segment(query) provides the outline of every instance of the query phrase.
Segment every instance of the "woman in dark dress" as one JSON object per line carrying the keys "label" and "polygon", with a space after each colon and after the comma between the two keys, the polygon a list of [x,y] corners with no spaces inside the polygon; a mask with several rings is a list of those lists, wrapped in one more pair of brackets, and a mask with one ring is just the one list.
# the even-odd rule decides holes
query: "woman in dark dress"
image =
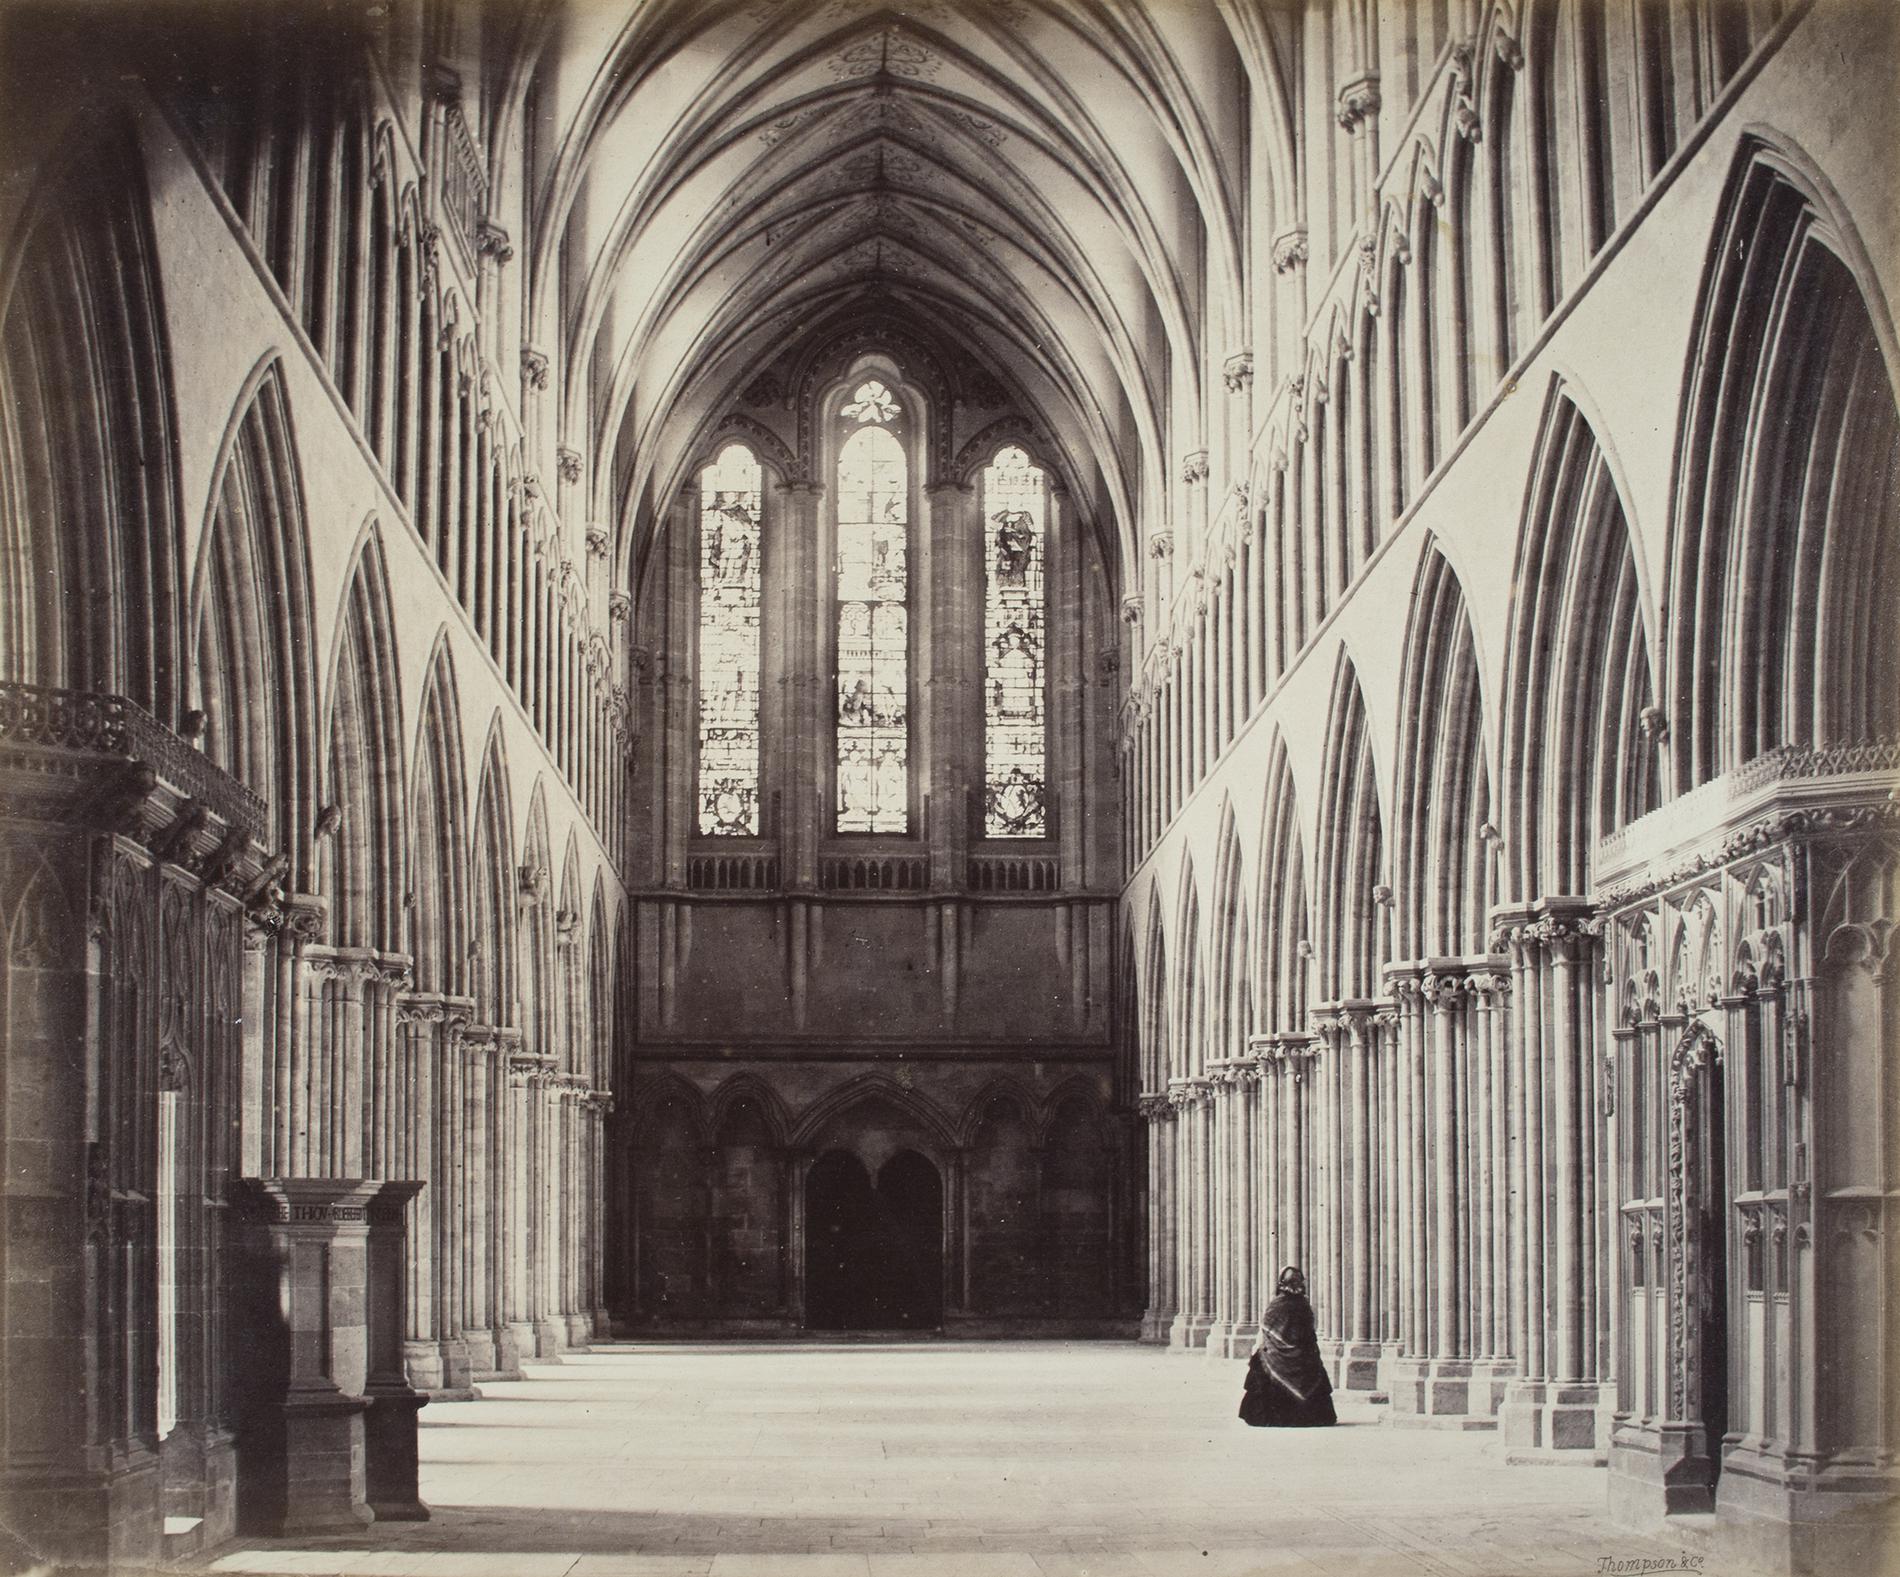
{"label": "woman in dark dress", "polygon": [[1331,1385],[1319,1355],[1313,1312],[1305,1294],[1305,1279],[1299,1268],[1288,1266],[1279,1273],[1276,1294],[1263,1316],[1261,1343],[1250,1358],[1239,1415],[1248,1425],[1278,1427],[1315,1427],[1336,1424]]}

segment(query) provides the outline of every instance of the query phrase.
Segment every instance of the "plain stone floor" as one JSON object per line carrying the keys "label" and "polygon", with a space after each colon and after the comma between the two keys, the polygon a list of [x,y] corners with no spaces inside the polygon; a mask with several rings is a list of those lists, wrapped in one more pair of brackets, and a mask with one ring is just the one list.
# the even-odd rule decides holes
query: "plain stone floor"
{"label": "plain stone floor", "polygon": [[1232,1577],[1261,1572],[1324,1577],[1419,1572],[1455,1577],[1598,1573],[1604,1556],[1674,1562],[1679,1550],[1611,1527],[1603,1512],[1604,1476],[1591,1468],[1504,1467],[1494,1435],[1381,1428],[1370,1404],[1347,1404],[1334,1431],[1250,1430],[1235,1418],[1242,1367],[1130,1344],[890,1342],[605,1346],[534,1370],[526,1382],[486,1385],[478,1402],[434,1405],[422,1414],[423,1494],[435,1513],[428,1524],[378,1524],[357,1538],[316,1544],[249,1541],[213,1555],[214,1572],[464,1577]]}

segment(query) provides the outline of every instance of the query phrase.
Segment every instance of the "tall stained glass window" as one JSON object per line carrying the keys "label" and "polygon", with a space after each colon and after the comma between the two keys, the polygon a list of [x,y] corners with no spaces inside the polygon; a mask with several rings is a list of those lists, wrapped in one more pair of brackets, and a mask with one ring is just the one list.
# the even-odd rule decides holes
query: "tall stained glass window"
{"label": "tall stained glass window", "polygon": [[838,457],[836,599],[837,683],[837,831],[903,834],[909,827],[908,709],[908,479],[905,452],[896,428],[904,413],[886,385],[871,379],[860,385],[839,413],[843,436]]}
{"label": "tall stained glass window", "polygon": [[700,477],[700,601],[698,647],[699,720],[698,829],[705,835],[756,835],[760,832],[761,490],[761,470],[751,452],[734,444],[724,449]]}
{"label": "tall stained glass window", "polygon": [[1045,476],[1021,448],[1002,449],[983,473],[982,494],[986,528],[985,669],[985,835],[995,837],[1041,837],[1047,834],[1046,729]]}

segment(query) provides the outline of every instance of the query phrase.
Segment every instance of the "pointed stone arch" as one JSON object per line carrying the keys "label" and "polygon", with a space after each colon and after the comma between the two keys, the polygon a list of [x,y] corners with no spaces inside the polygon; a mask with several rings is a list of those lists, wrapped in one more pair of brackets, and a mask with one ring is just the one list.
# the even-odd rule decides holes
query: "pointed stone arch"
{"label": "pointed stone arch", "polygon": [[1850,220],[1798,157],[1753,134],[1743,141],[1721,206],[1702,286],[1681,414],[1667,597],[1671,743],[1678,790],[1685,790],[1781,746],[1818,748],[1900,737],[1900,645],[1891,638],[1900,591],[1900,421],[1892,379],[1896,361],[1891,320]]}
{"label": "pointed stone arch", "polygon": [[1177,944],[1176,996],[1170,1006],[1170,1064],[1166,1071],[1170,1079],[1189,1078],[1200,1073],[1206,1052],[1204,941],[1198,887],[1191,857],[1184,858],[1179,882],[1175,933]]}
{"label": "pointed stone arch", "polygon": [[774,1145],[785,1146],[792,1124],[781,1094],[757,1074],[748,1071],[733,1075],[718,1086],[706,1104],[706,1120],[708,1131],[716,1139],[735,1112],[742,1105],[750,1104],[759,1111]]}
{"label": "pointed stone arch", "polygon": [[319,887],[329,904],[331,942],[339,946],[399,951],[403,941],[403,901],[409,890],[402,822],[408,798],[400,683],[387,571],[380,532],[373,521],[366,527],[346,589],[331,670],[324,802],[340,819],[318,847]]}
{"label": "pointed stone arch", "polygon": [[1290,1034],[1305,1033],[1312,950],[1312,920],[1296,790],[1284,738],[1276,732],[1269,758],[1264,796],[1260,866],[1259,926],[1256,953],[1258,980],[1254,995],[1256,1024],[1263,1033]]}
{"label": "pointed stone arch", "polygon": [[933,1102],[884,1073],[870,1072],[845,1081],[815,1101],[799,1114],[792,1128],[789,1142],[795,1146],[809,1146],[820,1140],[827,1125],[854,1106],[867,1101],[883,1101],[919,1126],[943,1154],[957,1143],[956,1131]]}
{"label": "pointed stone arch", "polygon": [[1395,920],[1393,944],[1397,957],[1461,956],[1484,951],[1489,912],[1496,896],[1494,801],[1485,742],[1481,685],[1471,626],[1458,576],[1434,543],[1428,542],[1417,570],[1402,673],[1396,785],[1396,845],[1393,869]]}
{"label": "pointed stone arch", "polygon": [[1169,976],[1167,937],[1160,904],[1151,895],[1142,976],[1145,993],[1142,1012],[1141,1048],[1141,1087],[1144,1094],[1165,1092],[1171,1058],[1172,995]]}
{"label": "pointed stone arch", "polygon": [[509,772],[500,720],[497,715],[486,747],[476,796],[470,874],[472,929],[469,950],[469,994],[473,997],[478,1021],[500,1027],[517,1022],[516,949],[517,869],[514,854],[513,818],[509,789]]}
{"label": "pointed stone arch", "polygon": [[526,1050],[536,1054],[552,1053],[556,1039],[557,988],[555,971],[553,907],[557,900],[547,813],[545,777],[537,777],[530,794],[518,881],[518,944],[517,1003]]}
{"label": "pointed stone arch", "polygon": [[0,437],[0,677],[28,683],[122,695],[177,729],[187,707],[182,530],[171,373],[143,160],[133,128],[118,118],[85,116],[74,130],[6,248],[12,265],[0,264],[0,404],[10,413]]}
{"label": "pointed stone arch", "polygon": [[1335,673],[1321,779],[1326,793],[1320,809],[1317,869],[1320,885],[1317,940],[1320,995],[1325,999],[1368,998],[1376,993],[1382,964],[1390,958],[1389,889],[1386,872],[1384,820],[1380,808],[1370,727],[1355,665],[1342,648]]}
{"label": "pointed stone arch", "polygon": [[426,672],[419,715],[409,811],[413,883],[408,891],[409,931],[407,942],[419,988],[457,996],[465,990],[469,967],[470,839],[465,759],[460,726],[460,701],[447,631],[439,635]]}
{"label": "pointed stone arch", "polygon": [[314,628],[304,500],[281,364],[273,354],[255,369],[240,398],[214,474],[209,515],[193,586],[191,696],[206,718],[202,747],[212,761],[261,795],[270,809],[272,839],[290,859],[288,886],[307,891],[312,879],[317,691]]}
{"label": "pointed stone arch", "polygon": [[1644,588],[1620,491],[1590,422],[1562,381],[1552,381],[1526,492],[1507,649],[1499,791],[1507,813],[1500,822],[1505,858],[1501,896],[1524,903],[1543,894],[1579,895],[1589,891],[1596,840],[1657,806],[1663,790]]}
{"label": "pointed stone arch", "polygon": [[1239,830],[1231,800],[1223,802],[1218,836],[1213,896],[1214,928],[1211,950],[1215,999],[1210,1005],[1211,1055],[1226,1060],[1244,1055],[1252,1024],[1252,970],[1247,966],[1254,929],[1254,899],[1258,890],[1246,883]]}
{"label": "pointed stone arch", "polygon": [[1000,1106],[1012,1108],[1017,1117],[1033,1131],[1039,1131],[1045,1114],[1043,1104],[1021,1080],[1007,1073],[999,1073],[989,1078],[967,1104],[956,1125],[959,1142],[967,1146],[975,1143],[978,1132]]}

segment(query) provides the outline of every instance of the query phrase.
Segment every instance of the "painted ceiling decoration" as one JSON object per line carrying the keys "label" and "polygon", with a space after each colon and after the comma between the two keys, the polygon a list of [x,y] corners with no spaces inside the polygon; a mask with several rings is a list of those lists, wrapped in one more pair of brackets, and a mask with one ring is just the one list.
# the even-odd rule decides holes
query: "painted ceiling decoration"
{"label": "painted ceiling decoration", "polygon": [[899,326],[968,405],[1018,408],[1050,434],[1063,477],[1124,564],[1135,552],[1136,523],[1166,516],[1173,470],[1165,457],[1203,447],[1207,336],[1245,334],[1239,194],[1249,158],[1246,118],[1278,80],[1268,25],[1246,0],[1168,6],[1164,29],[1138,0],[913,0],[900,10],[877,0],[639,0],[555,0],[522,30],[510,116],[497,131],[529,142],[533,322],[562,345],[561,427],[602,457],[594,514],[614,522],[631,557],[721,421],[744,406],[768,426],[789,419],[799,368],[824,355],[811,340],[870,325]]}

